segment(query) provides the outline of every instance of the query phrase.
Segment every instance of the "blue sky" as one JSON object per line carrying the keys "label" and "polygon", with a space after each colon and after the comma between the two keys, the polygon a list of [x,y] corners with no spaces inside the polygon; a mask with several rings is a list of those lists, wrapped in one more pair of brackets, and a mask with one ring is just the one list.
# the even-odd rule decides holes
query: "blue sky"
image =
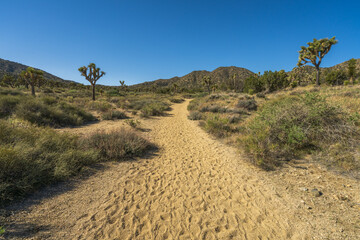
{"label": "blue sky", "polygon": [[2,0],[1,4],[0,25],[0,58],[18,62],[39,68],[65,79],[86,83],[77,70],[81,66],[94,62],[107,73],[98,83],[108,85],[119,85],[119,80],[124,80],[128,85],[158,79],[184,75],[194,70],[207,70],[211,71],[220,66],[233,66],[244,67],[254,72],[262,72],[266,70],[291,70],[296,64],[300,47],[313,39],[336,36],[339,42],[324,59],[322,67],[331,66],[349,59],[360,57],[360,1],[295,1],[291,0],[283,1],[225,1],[170,0],[160,1],[120,0],[116,1],[106,0],[101,1],[63,0],[59,1],[41,0]]}

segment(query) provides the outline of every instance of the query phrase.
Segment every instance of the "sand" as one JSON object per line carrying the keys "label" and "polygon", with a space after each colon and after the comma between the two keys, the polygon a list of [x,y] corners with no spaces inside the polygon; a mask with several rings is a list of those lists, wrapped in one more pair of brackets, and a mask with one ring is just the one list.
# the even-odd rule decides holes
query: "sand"
{"label": "sand", "polygon": [[[158,151],[144,158],[126,162],[104,164],[105,168],[86,179],[51,187],[39,193],[19,206],[10,221],[12,225],[7,228],[9,239],[342,239],[344,233],[330,234],[330,229],[334,228],[338,232],[338,225],[330,225],[328,218],[308,213],[309,210],[299,205],[301,197],[295,198],[280,185],[287,182],[272,181],[273,174],[266,173],[248,164],[234,148],[226,145],[208,135],[195,122],[187,119],[187,102],[173,105],[173,109],[166,117],[158,117],[143,121],[142,126],[150,131],[142,133],[159,147]],[[82,129],[70,130],[78,133],[92,131],[107,125],[88,125]],[[124,123],[120,122],[110,125],[114,128]],[[321,224],[313,223],[320,220]]]}

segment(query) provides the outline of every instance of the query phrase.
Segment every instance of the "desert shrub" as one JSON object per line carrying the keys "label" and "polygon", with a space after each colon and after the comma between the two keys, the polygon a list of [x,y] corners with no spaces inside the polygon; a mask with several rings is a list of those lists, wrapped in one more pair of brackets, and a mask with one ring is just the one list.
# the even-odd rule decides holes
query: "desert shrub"
{"label": "desert shrub", "polygon": [[103,120],[108,120],[123,119],[127,118],[126,114],[125,113],[120,111],[115,110],[113,111],[109,111],[102,114],[101,116]]}
{"label": "desert shrub", "polygon": [[196,98],[191,101],[190,102],[187,107],[187,108],[189,111],[196,110],[198,109],[201,104],[202,100],[201,98]]}
{"label": "desert shrub", "polygon": [[130,127],[135,128],[135,129],[139,127],[140,123],[140,121],[138,120],[128,119],[124,121],[126,122],[124,123],[127,123]]}
{"label": "desert shrub", "polygon": [[330,71],[325,77],[325,81],[330,85],[343,85],[345,80],[347,79],[347,75],[345,71],[339,70],[333,70],[335,71]]}
{"label": "desert shrub", "polygon": [[0,205],[3,205],[15,199],[23,197],[37,189],[48,184],[65,179],[77,173],[85,166],[93,163],[98,160],[98,155],[96,151],[90,149],[84,150],[79,146],[77,137],[64,134],[60,134],[50,129],[39,128],[23,123],[10,123],[1,119],[0,124]]}
{"label": "desert shrub", "polygon": [[227,108],[226,111],[227,113],[231,113],[240,114],[248,115],[248,112],[243,108]]}
{"label": "desert shrub", "polygon": [[259,93],[258,94],[257,92],[256,97],[261,98],[266,98],[266,97],[265,93],[261,92]]}
{"label": "desert shrub", "polygon": [[262,74],[259,80],[260,82],[264,83],[265,87],[268,92],[272,92],[277,90],[282,89],[290,85],[287,77],[287,75],[284,70],[280,70],[282,71],[274,71],[276,72],[269,71],[265,71],[263,75]]}
{"label": "desert shrub", "polygon": [[58,101],[55,97],[48,96],[44,96],[46,97],[42,97],[41,100],[44,104],[49,105],[53,105],[59,102]]}
{"label": "desert shrub", "polygon": [[18,96],[4,95],[0,95],[0,118],[3,118],[11,115],[15,110],[16,105],[20,102],[20,98]]}
{"label": "desert shrub", "polygon": [[102,112],[106,112],[110,110],[111,108],[112,110],[112,105],[110,103],[102,101],[91,101],[88,106],[89,110],[97,111]]}
{"label": "desert shrub", "polygon": [[199,109],[201,110],[198,111],[203,112],[208,112],[219,113],[223,113],[227,112],[227,108],[222,107],[218,105],[213,104],[211,105],[205,106]]}
{"label": "desert shrub", "polygon": [[202,118],[202,114],[200,112],[196,111],[192,111],[192,113],[191,111],[188,117],[188,119],[193,120],[201,120]]}
{"label": "desert shrub", "polygon": [[24,93],[18,90],[4,88],[0,88],[0,95],[6,95],[19,96],[23,96],[24,94]]}
{"label": "desert shrub", "polygon": [[93,149],[99,152],[102,158],[106,160],[123,160],[128,157],[138,156],[142,154],[147,150],[153,146],[150,142],[141,137],[133,131],[122,128],[118,129],[109,133],[101,132],[97,132],[90,135],[82,140],[82,144],[89,149]]}
{"label": "desert shrub", "polygon": [[54,92],[52,89],[48,88],[44,88],[42,91],[42,92],[47,94],[51,93],[55,93]]}
{"label": "desert shrub", "polygon": [[[336,143],[329,146],[328,150],[323,152],[315,157],[316,158],[324,163],[329,167],[335,169],[343,169],[347,171],[360,170],[360,161],[356,159],[354,152],[352,147],[344,144],[342,143]],[[326,159],[325,161],[323,160]]]}
{"label": "desert shrub", "polygon": [[345,87],[346,86],[350,84],[350,81],[349,80],[345,80],[344,83]]}
{"label": "desert shrub", "polygon": [[239,122],[243,119],[238,115],[232,115],[228,118],[229,120],[228,121],[230,124],[234,124]]}
{"label": "desert shrub", "polygon": [[249,97],[245,98],[247,97],[244,98],[239,100],[236,106],[236,107],[245,109],[249,111],[252,111],[257,110],[257,104],[255,99],[253,98],[247,98]]}
{"label": "desert shrub", "polygon": [[324,98],[320,97],[318,93],[307,93],[302,96],[288,96],[282,97],[264,104],[262,108],[255,117],[248,122],[246,134],[243,141],[245,148],[252,158],[254,163],[265,168],[271,168],[280,164],[282,160],[287,160],[297,156],[302,153],[311,150],[320,149],[336,142],[342,143],[350,145],[352,140],[358,136],[357,131],[354,126],[348,119],[348,115],[342,112],[340,108],[329,105]]}
{"label": "desert shrub", "polygon": [[[244,84],[244,89],[243,91],[252,95],[254,93],[261,92],[265,90],[265,84],[259,76],[255,75],[251,75],[251,76],[245,79]],[[251,92],[253,93],[250,93]]]}
{"label": "desert shrub", "polygon": [[151,102],[151,103],[144,105],[140,110],[140,116],[143,117],[155,116],[159,116],[163,115],[165,111],[169,110],[169,104],[168,104],[164,102]]}
{"label": "desert shrub", "polygon": [[296,88],[298,86],[298,82],[296,81],[294,81],[290,83],[291,88]]}
{"label": "desert shrub", "polygon": [[21,119],[26,120],[39,126],[50,126],[54,127],[69,126],[74,125],[74,126],[83,124],[83,123],[95,120],[95,119],[91,114],[86,112],[83,110],[69,104],[62,102],[54,106],[44,104],[41,100],[33,98],[26,101],[23,101],[18,104],[15,113],[17,117]]}
{"label": "desert shrub", "polygon": [[175,103],[180,103],[184,102],[184,99],[182,98],[170,98],[170,100],[169,98],[170,102]]}
{"label": "desert shrub", "polygon": [[207,118],[203,127],[204,127],[205,130],[210,133],[217,137],[221,138],[225,137],[229,135],[229,133],[234,132],[234,131],[229,124],[229,120],[227,118],[223,118],[217,115],[212,115]]}

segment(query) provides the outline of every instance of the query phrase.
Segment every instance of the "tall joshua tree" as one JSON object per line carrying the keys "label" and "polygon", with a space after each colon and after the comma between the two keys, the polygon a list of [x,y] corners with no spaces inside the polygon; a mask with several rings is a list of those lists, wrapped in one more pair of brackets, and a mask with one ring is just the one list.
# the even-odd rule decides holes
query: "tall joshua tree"
{"label": "tall joshua tree", "polygon": [[212,81],[210,76],[208,74],[206,77],[205,75],[202,79],[202,81],[203,85],[207,88],[209,94],[211,93],[211,89]]}
{"label": "tall joshua tree", "polygon": [[319,87],[320,83],[320,65],[324,57],[330,50],[332,46],[338,42],[338,41],[334,39],[336,38],[334,37],[330,39],[326,38],[317,40],[314,37],[313,42],[308,42],[308,47],[302,46],[301,45],[301,49],[299,52],[299,59],[297,65],[299,67],[304,65],[308,63],[312,63],[315,67],[317,72],[316,77],[316,83]]}
{"label": "tall joshua tree", "polygon": [[95,64],[96,63],[90,63],[87,67],[85,66],[81,67],[78,69],[82,76],[83,76],[90,82],[92,86],[92,90],[93,94],[92,93],[92,98],[95,102],[95,86],[97,81],[104,75],[105,75],[105,72],[101,71],[100,73],[100,68],[97,68]]}
{"label": "tall joshua tree", "polygon": [[28,67],[24,72],[23,70],[20,74],[20,77],[29,85],[31,86],[31,92],[34,97],[35,95],[35,85],[39,85],[44,82],[43,75],[43,71],[35,69],[31,67]]}

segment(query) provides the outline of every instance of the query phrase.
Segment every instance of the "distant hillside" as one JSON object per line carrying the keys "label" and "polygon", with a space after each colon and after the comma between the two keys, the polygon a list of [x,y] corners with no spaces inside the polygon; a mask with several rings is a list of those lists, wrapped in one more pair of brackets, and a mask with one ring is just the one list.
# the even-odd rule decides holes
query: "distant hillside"
{"label": "distant hillside", "polygon": [[[5,74],[12,74],[17,75],[24,70],[26,70],[29,66],[24,65],[19,63],[7,60],[1,59],[0,57],[0,77]],[[43,71],[44,73],[44,78],[50,80],[61,82],[72,82],[72,81],[61,79],[63,78],[58,77],[47,72]]]}
{"label": "distant hillside", "polygon": [[154,81],[141,83],[131,86],[133,88],[141,88],[164,87],[171,87],[175,82],[179,87],[192,88],[197,88],[202,86],[202,78],[207,75],[210,75],[212,80],[220,87],[233,84],[234,80],[232,78],[236,73],[235,85],[239,85],[243,83],[245,79],[254,73],[247,69],[238,67],[230,66],[232,67],[220,67],[211,72],[205,70],[199,71],[194,71],[184,76],[180,77],[175,77],[168,79],[159,79]]}
{"label": "distant hillside", "polygon": [[[287,73],[290,75],[296,75],[301,78],[302,82],[310,82],[314,80],[316,76],[316,68],[311,65],[306,65],[302,67],[296,67],[291,71]],[[321,78],[324,78],[326,74],[330,71],[336,70],[340,70],[347,71],[348,65],[349,60],[331,67],[330,67],[321,68]],[[360,59],[356,59],[356,70],[358,74],[360,71]]]}

